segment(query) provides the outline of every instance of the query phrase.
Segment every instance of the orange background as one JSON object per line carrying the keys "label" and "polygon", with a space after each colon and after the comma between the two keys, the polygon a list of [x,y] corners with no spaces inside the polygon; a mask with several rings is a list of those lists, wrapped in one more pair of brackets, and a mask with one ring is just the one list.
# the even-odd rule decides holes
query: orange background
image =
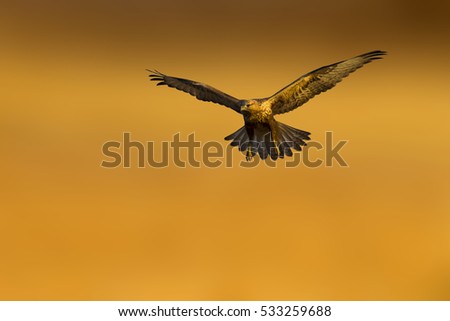
{"label": "orange background", "polygon": [[[0,128],[2,136],[0,226],[0,299],[29,300],[450,300],[449,104],[450,10],[449,1],[339,1],[291,1],[37,1],[1,3],[0,18],[0,105]],[[375,49],[388,50],[386,59],[369,64],[332,89],[296,111],[277,118],[284,123],[312,132],[312,139],[324,143],[324,132],[333,130],[335,138],[350,140],[341,153],[351,167],[287,168],[206,168],[100,168],[102,143],[121,139],[123,132],[131,132],[133,140],[162,142],[178,131],[184,139],[192,131],[200,141],[218,140],[227,146],[223,138],[243,125],[241,117],[227,108],[198,101],[188,95],[149,82],[145,68],[155,68],[168,74],[205,82],[239,98],[266,97],[309,70]],[[244,157],[234,150],[236,164]]]}

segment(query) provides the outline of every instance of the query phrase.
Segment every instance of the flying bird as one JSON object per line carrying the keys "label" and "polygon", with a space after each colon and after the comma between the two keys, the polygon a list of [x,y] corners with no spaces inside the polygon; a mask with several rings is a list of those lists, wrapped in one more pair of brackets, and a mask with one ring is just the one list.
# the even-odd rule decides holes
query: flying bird
{"label": "flying bird", "polygon": [[281,158],[294,155],[291,148],[300,151],[309,139],[311,133],[291,127],[275,120],[274,116],[280,114],[289,112],[301,106],[317,95],[330,89],[348,75],[364,65],[376,59],[381,59],[387,52],[376,50],[339,62],[319,68],[300,77],[268,98],[238,99],[206,84],[191,80],[169,76],[154,70],[148,70],[150,79],[158,82],[156,86],[165,85],[186,92],[200,100],[223,105],[242,115],[244,119],[244,126],[224,139],[231,140],[231,146],[238,146],[239,150],[246,152],[246,159],[250,160],[258,153],[262,160],[269,156],[273,159]]}

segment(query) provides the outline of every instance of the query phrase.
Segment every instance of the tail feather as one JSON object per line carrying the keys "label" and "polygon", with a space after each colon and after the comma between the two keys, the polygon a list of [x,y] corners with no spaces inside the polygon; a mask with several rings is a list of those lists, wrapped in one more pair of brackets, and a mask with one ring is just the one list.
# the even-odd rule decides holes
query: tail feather
{"label": "tail feather", "polygon": [[284,130],[291,135],[291,136],[300,138],[306,140],[310,140],[310,138],[309,136],[311,133],[301,130],[295,128],[285,124],[278,122],[278,128]]}
{"label": "tail feather", "polygon": [[263,141],[258,144],[258,153],[261,159],[265,159],[267,158],[269,154],[267,146],[267,144]]}
{"label": "tail feather", "polygon": [[280,157],[282,158],[285,156],[283,155],[292,156],[293,154],[291,150],[291,149],[294,145],[292,141],[290,141],[290,134],[286,132],[287,131],[283,128],[278,127],[278,131],[280,143],[278,147],[280,151]]}
{"label": "tail feather", "polygon": [[244,127],[238,131],[236,136],[234,137],[232,142],[231,143],[232,146],[237,146],[241,145],[241,142],[244,142],[248,140],[247,138],[247,134]]}
{"label": "tail feather", "polygon": [[243,132],[245,132],[245,126],[242,127],[236,131],[229,135],[224,138],[226,140],[233,140]]}
{"label": "tail feather", "polygon": [[230,144],[232,146],[238,146],[239,151],[247,150],[249,138],[248,137],[245,126],[244,126],[239,129],[233,133],[224,138],[226,140],[232,140]]}
{"label": "tail feather", "polygon": [[261,159],[266,159],[269,155],[274,160],[279,157],[283,159],[285,155],[289,157],[293,156],[292,148],[298,151],[302,151],[302,146],[306,145],[305,141],[310,140],[310,133],[306,131],[300,130],[285,124],[279,122],[275,122],[274,126],[276,126],[276,141],[273,140],[272,133],[270,127],[262,127],[255,130],[252,138],[250,140],[245,126],[242,127],[235,132],[225,137],[225,140],[231,140],[230,146],[238,146],[239,150],[247,152],[247,159],[251,159],[257,152]]}

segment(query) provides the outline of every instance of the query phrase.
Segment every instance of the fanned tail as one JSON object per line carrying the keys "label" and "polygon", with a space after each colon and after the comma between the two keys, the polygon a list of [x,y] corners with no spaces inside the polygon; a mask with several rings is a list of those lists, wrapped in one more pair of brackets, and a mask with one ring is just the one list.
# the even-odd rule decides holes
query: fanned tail
{"label": "fanned tail", "polygon": [[226,137],[225,140],[231,140],[230,146],[238,146],[240,151],[246,151],[246,156],[247,160],[252,160],[250,159],[258,153],[261,159],[265,159],[270,155],[271,159],[284,158],[284,156],[292,156],[293,154],[291,147],[298,151],[301,151],[302,147],[306,145],[306,140],[310,140],[310,133],[302,130],[297,129],[285,124],[276,121],[273,126],[276,126],[276,135],[274,135],[269,125],[250,129],[253,134],[251,140],[248,135],[247,128],[244,126]]}

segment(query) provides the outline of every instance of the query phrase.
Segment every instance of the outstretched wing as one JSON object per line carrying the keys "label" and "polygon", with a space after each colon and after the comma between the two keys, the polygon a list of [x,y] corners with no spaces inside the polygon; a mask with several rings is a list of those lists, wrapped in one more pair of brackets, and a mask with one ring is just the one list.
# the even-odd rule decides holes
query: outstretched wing
{"label": "outstretched wing", "polygon": [[273,114],[279,114],[289,112],[302,105],[315,96],[333,87],[345,77],[365,64],[380,58],[387,53],[383,51],[372,51],[353,58],[320,68],[304,75],[265,100],[264,104],[270,104]]}
{"label": "outstretched wing", "polygon": [[157,86],[164,85],[186,92],[200,100],[220,104],[230,108],[240,113],[240,108],[238,99],[227,94],[219,90],[205,84],[198,82],[186,79],[168,76],[157,71],[146,69],[151,73],[149,76],[151,81],[158,81]]}

